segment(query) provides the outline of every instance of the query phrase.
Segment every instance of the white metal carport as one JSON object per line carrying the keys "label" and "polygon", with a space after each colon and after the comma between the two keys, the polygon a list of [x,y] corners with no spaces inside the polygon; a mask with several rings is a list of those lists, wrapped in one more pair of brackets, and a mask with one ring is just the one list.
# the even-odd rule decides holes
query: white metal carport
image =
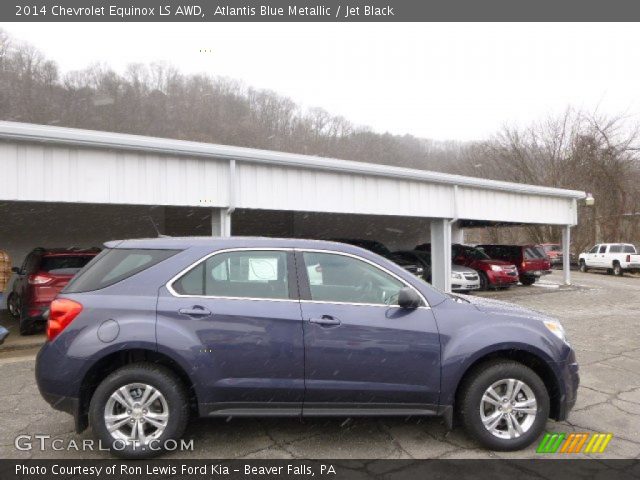
{"label": "white metal carport", "polygon": [[570,227],[577,223],[577,200],[586,197],[584,192],[512,183],[426,171],[328,158],[151,137],[0,121],[0,201],[12,202],[41,202],[65,204],[189,207],[205,207],[211,209],[211,234],[230,235],[232,214],[237,209],[242,209],[419,218],[429,220],[433,263],[433,284],[449,291],[452,240],[461,241],[457,220],[562,225],[563,229],[565,283],[569,283],[569,257]]}

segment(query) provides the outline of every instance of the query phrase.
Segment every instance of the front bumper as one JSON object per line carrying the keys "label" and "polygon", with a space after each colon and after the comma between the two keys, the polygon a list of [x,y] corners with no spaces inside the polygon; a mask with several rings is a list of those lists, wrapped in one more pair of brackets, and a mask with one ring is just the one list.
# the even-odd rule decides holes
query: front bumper
{"label": "front bumper", "polygon": [[518,283],[519,279],[519,275],[510,275],[504,272],[498,271],[499,272],[491,271],[487,271],[487,277],[491,286],[505,286],[514,285]]}
{"label": "front bumper", "polygon": [[480,289],[480,285],[479,281],[471,281],[456,279],[452,279],[451,282],[452,282],[451,287],[452,291],[469,291],[476,290]]}

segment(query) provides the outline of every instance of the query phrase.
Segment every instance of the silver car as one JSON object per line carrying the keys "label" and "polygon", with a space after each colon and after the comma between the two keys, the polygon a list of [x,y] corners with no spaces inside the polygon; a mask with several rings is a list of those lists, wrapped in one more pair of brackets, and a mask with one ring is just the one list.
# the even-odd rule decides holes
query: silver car
{"label": "silver car", "polygon": [[[480,289],[480,278],[478,272],[468,267],[452,264],[451,271],[451,285],[452,291],[461,292],[466,292]],[[430,252],[418,250],[403,250],[392,253],[386,257],[397,263],[404,262],[409,262],[420,265],[424,268],[424,273],[422,277],[426,282],[431,282],[431,256]]]}
{"label": "silver car", "polygon": [[451,287],[452,291],[463,292],[480,289],[480,278],[478,272],[468,267],[452,264],[451,271]]}

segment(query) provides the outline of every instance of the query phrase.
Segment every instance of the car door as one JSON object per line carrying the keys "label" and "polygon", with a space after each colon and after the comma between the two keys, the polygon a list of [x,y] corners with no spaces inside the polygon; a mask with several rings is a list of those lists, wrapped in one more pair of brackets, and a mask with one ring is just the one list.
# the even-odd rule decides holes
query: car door
{"label": "car door", "polygon": [[594,262],[594,266],[600,268],[604,268],[608,266],[606,260],[608,245],[602,244],[604,245],[600,245],[597,254],[595,255]]}
{"label": "car door", "polygon": [[199,402],[206,415],[249,414],[256,411],[276,410],[281,414],[301,415],[304,388],[304,356],[302,323],[292,251],[273,249],[241,249],[217,252],[193,266],[175,279],[159,297],[157,331],[159,350],[171,345],[171,351],[179,353],[194,375]]}
{"label": "car door", "polygon": [[365,259],[344,253],[306,250],[295,253],[299,276],[305,347],[305,395],[303,415],[325,414],[330,411],[342,414],[375,413],[431,413],[436,409],[439,398],[440,370],[440,344],[434,317],[425,300],[423,306],[410,310],[397,307],[397,292],[408,284],[398,276]]}
{"label": "car door", "polygon": [[589,267],[596,267],[597,261],[597,253],[601,245],[597,244],[589,250],[584,256],[585,264]]}

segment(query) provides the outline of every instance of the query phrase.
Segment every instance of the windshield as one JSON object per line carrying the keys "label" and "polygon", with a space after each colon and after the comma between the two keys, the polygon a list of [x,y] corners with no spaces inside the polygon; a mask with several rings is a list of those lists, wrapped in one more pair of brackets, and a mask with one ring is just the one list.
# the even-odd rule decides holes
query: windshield
{"label": "windshield", "polygon": [[490,258],[485,252],[478,248],[471,247],[467,246],[459,246],[454,248],[453,255],[455,259],[455,257],[463,256],[470,259],[479,260],[489,260]]}

